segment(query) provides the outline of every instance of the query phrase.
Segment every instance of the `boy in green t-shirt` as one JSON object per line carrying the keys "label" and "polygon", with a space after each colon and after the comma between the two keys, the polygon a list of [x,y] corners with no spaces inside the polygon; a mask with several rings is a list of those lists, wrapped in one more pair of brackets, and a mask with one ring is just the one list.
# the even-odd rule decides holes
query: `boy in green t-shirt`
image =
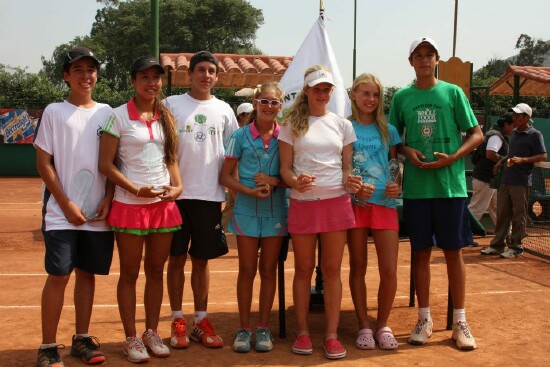
{"label": "boy in green t-shirt", "polygon": [[[419,306],[419,319],[408,340],[410,344],[420,345],[425,344],[431,335],[433,326],[429,308],[430,260],[434,240],[444,252],[453,302],[453,338],[460,349],[467,350],[476,349],[476,344],[465,318],[465,269],[461,249],[469,244],[463,234],[469,232],[469,217],[467,209],[467,195],[463,157],[483,142],[483,135],[466,97],[458,86],[438,80],[435,76],[435,69],[440,59],[436,43],[427,36],[413,41],[409,51],[409,63],[415,69],[416,80],[413,84],[396,92],[391,104],[389,120],[404,137],[404,142],[399,151],[406,156],[403,190],[404,204],[404,217],[409,233],[414,259],[413,274]],[[468,132],[469,136],[463,143],[461,132]]]}

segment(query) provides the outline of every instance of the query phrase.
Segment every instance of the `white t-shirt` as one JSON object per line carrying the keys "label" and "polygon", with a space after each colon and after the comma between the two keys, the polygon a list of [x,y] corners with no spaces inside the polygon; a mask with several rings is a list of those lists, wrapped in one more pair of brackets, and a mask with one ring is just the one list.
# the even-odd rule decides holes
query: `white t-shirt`
{"label": "white t-shirt", "polygon": [[[128,104],[117,107],[104,126],[104,131],[118,138],[117,164],[122,174],[138,187],[151,185],[156,186],[170,185],[170,177],[164,160],[165,156],[164,149],[164,132],[161,124],[156,118],[148,122],[141,119],[132,99]],[[115,199],[120,202],[130,204],[146,204],[160,201],[159,197],[151,198],[136,197],[134,193],[117,186],[115,192]]]}
{"label": "white t-shirt", "polygon": [[170,96],[164,102],[177,121],[177,129],[180,139],[178,151],[179,168],[182,179],[183,191],[178,199],[192,199],[221,202],[225,200],[225,194],[223,186],[219,184],[219,175],[224,159],[224,145],[238,126],[234,112],[228,104],[214,97],[208,100],[196,100],[187,93],[182,95]]}
{"label": "white t-shirt", "polygon": [[315,185],[312,190],[301,193],[293,188],[291,192],[291,198],[301,200],[329,199],[346,194],[342,181],[342,153],[343,147],[356,141],[356,136],[352,124],[349,120],[339,117],[335,113],[330,112],[323,116],[317,117],[309,116],[308,121],[309,127],[306,133],[298,138],[294,136],[290,125],[282,126],[279,135],[278,139],[293,146],[293,170],[298,176],[302,173],[316,176]]}
{"label": "white t-shirt", "polygon": [[[112,113],[112,108],[105,104],[96,103],[94,107],[87,109],[78,107],[65,101],[58,103],[53,103],[47,106],[43,113],[40,125],[36,134],[35,146],[53,156],[54,166],[64,191],[72,201],[80,207],[87,217],[95,214],[99,202],[104,198],[106,177],[98,172],[98,160],[100,137],[100,132],[108,116]],[[91,221],[79,226],[69,223],[55,198],[51,195],[46,201],[45,226],[46,230],[72,230],[107,231],[108,229],[104,221]]]}
{"label": "white t-shirt", "polygon": [[486,149],[487,150],[495,152],[498,152],[501,148],[503,143],[502,139],[498,136],[497,135],[494,135],[490,136],[487,142]]}

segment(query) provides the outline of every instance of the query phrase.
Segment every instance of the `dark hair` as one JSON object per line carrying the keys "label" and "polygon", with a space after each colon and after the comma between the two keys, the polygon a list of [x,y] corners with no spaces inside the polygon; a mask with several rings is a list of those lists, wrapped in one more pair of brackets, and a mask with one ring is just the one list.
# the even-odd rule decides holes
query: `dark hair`
{"label": "dark hair", "polygon": [[155,110],[159,113],[159,121],[162,125],[164,136],[164,149],[165,157],[164,162],[168,165],[175,164],[177,155],[178,143],[179,140],[177,134],[175,118],[162,101],[165,97],[161,92],[155,97],[154,106]]}
{"label": "dark hair", "polygon": [[513,122],[513,114],[510,112],[506,112],[502,117],[497,120],[497,124],[499,127],[503,127],[506,123],[508,124],[512,124]]}
{"label": "dark hair", "polygon": [[217,58],[211,53],[207,51],[199,51],[192,56],[190,60],[189,67],[189,69],[193,72],[195,67],[199,62],[206,61],[213,63],[216,67],[216,71],[220,70],[219,69],[219,63]]}

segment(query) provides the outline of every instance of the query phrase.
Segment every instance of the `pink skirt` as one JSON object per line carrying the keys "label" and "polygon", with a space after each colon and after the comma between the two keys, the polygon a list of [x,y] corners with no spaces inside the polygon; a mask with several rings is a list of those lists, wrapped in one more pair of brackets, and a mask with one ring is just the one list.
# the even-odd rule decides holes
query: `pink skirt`
{"label": "pink skirt", "polygon": [[301,201],[294,199],[290,200],[288,215],[288,232],[292,234],[308,234],[340,231],[355,227],[355,223],[354,214],[352,210],[350,198],[348,194],[335,198],[307,201]]}
{"label": "pink skirt", "polygon": [[380,230],[392,230],[399,231],[398,214],[396,209],[369,203],[367,203],[365,207],[354,205],[352,205],[355,217],[356,228],[361,228],[365,227]]}
{"label": "pink skirt", "polygon": [[182,220],[179,210],[174,202],[169,202],[161,201],[149,204],[129,204],[121,203],[115,200],[112,204],[109,214],[106,221],[111,230],[117,232],[124,232],[139,235],[146,235],[150,233],[163,233],[174,232],[181,228]]}

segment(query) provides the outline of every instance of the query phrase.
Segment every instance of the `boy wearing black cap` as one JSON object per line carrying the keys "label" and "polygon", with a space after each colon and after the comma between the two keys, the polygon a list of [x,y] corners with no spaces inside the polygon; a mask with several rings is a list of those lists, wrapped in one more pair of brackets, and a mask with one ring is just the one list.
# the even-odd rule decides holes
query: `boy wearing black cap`
{"label": "boy wearing black cap", "polygon": [[[503,169],[501,181],[497,196],[497,222],[494,237],[489,246],[480,251],[485,255],[499,255],[505,258],[514,258],[523,255],[522,239],[526,236],[527,209],[529,197],[529,188],[532,183],[531,177],[534,163],[544,161],[548,158],[542,134],[531,125],[532,108],[524,103],[520,103],[508,111],[512,113],[515,128],[510,139],[508,154],[495,164],[495,171]],[[511,232],[509,248],[505,251],[505,239],[511,223]]]}
{"label": "boy wearing black cap", "polygon": [[224,159],[225,145],[232,134],[238,127],[234,112],[228,104],[211,95],[211,91],[218,78],[219,63],[214,55],[206,51],[199,51],[191,58],[188,71],[190,82],[190,90],[183,95],[171,96],[165,100],[165,104],[175,117],[180,140],[178,151],[179,168],[182,179],[183,191],[177,201],[183,221],[182,229],[174,234],[167,272],[168,290],[172,312],[172,330],[171,345],[175,348],[184,348],[188,346],[187,324],[182,311],[182,303],[184,280],[184,268],[188,253],[191,257],[192,265],[191,281],[195,305],[194,327],[190,335],[191,339],[201,342],[205,346],[211,348],[219,348],[223,346],[222,340],[215,332],[213,326],[207,316],[209,281],[208,261],[228,253],[226,241],[221,222],[221,205],[225,198],[225,190],[219,183],[219,175]]}
{"label": "boy wearing black cap", "polygon": [[[433,328],[429,305],[430,275],[430,259],[434,239],[445,255],[450,289],[453,301],[453,338],[460,349],[467,350],[476,349],[476,344],[465,318],[465,270],[461,250],[470,244],[462,234],[470,232],[467,205],[467,196],[463,158],[482,142],[483,135],[466,97],[458,86],[438,80],[435,76],[435,69],[439,61],[438,45],[430,38],[422,37],[412,43],[409,50],[409,63],[414,68],[416,76],[415,83],[396,92],[391,103],[389,120],[405,138],[400,150],[406,157],[403,187],[404,207],[404,218],[409,232],[414,258],[413,274],[419,307],[419,319],[408,340],[410,344],[421,345],[427,343]],[[469,132],[469,136],[463,143],[461,132]]]}
{"label": "boy wearing black cap", "polygon": [[489,129],[485,135],[483,142],[472,155],[472,162],[474,165],[472,176],[472,187],[473,193],[468,208],[474,217],[479,221],[487,209],[492,222],[496,225],[497,219],[496,213],[497,207],[497,194],[496,189],[491,187],[491,182],[495,177],[493,170],[496,163],[508,153],[508,137],[512,132],[514,126],[511,113],[507,113],[498,120],[496,124]]}
{"label": "boy wearing black cap", "polygon": [[76,318],[76,332],[72,339],[71,355],[81,358],[83,362],[90,364],[102,363],[106,358],[99,348],[98,338],[88,335],[88,331],[92,310],[95,285],[95,274],[108,275],[111,263],[113,248],[113,235],[105,223],[113,195],[113,186],[107,183],[105,176],[98,172],[99,130],[112,111],[110,106],[92,101],[92,91],[96,83],[100,63],[92,52],[84,47],[77,47],[68,51],[65,57],[63,68],[64,79],[70,88],[69,96],[65,101],[48,105],[43,113],[34,144],[37,150],[37,169],[45,185],[43,200],[43,232],[45,244],[45,267],[48,275],[42,294],[42,344],[38,352],[36,367],[59,367],[64,365],[59,356],[56,335],[62,309],[65,289],[74,268],[76,276],[74,299]]}

